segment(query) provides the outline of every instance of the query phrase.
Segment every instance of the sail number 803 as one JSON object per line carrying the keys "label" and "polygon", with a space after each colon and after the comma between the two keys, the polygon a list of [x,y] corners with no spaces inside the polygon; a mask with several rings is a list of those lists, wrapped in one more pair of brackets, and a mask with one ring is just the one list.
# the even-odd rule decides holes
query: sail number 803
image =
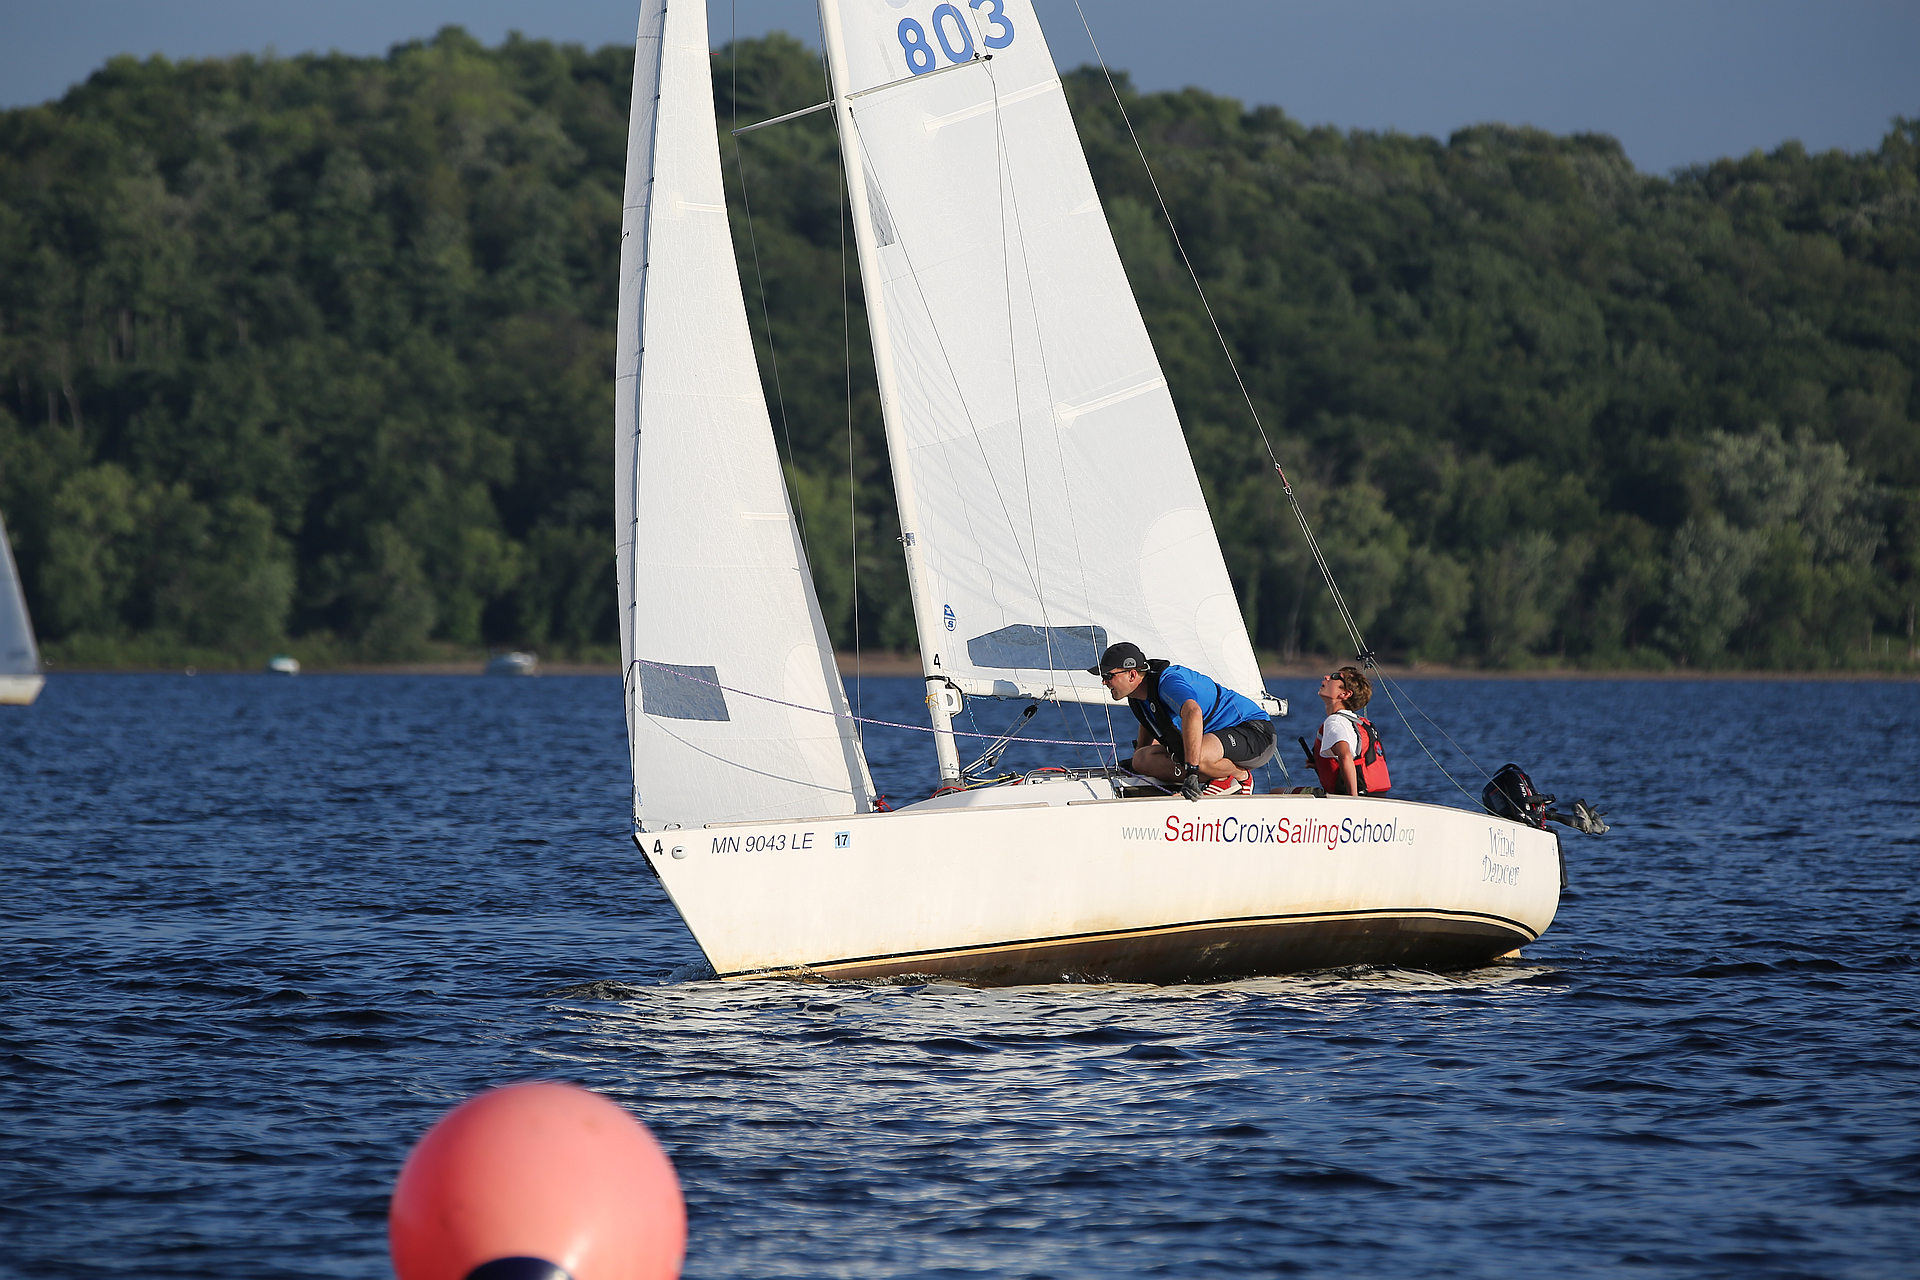
{"label": "sail number 803", "polygon": [[[902,19],[897,29],[909,72],[917,76],[935,70],[938,62],[935,45],[951,65],[966,62],[976,56],[973,32],[966,18],[953,3],[941,3],[932,10],[926,25],[911,17]],[[966,0],[970,8],[982,11],[986,24],[980,42],[989,50],[1000,50],[1010,45],[1014,38],[1014,26],[1003,14],[1003,0]]]}

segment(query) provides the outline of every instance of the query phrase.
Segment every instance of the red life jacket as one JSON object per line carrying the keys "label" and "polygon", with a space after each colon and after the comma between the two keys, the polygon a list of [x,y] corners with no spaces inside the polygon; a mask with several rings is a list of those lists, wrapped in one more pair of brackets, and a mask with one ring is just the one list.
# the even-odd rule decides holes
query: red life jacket
{"label": "red life jacket", "polygon": [[[1359,794],[1368,795],[1386,792],[1391,785],[1388,769],[1377,731],[1368,718],[1351,711],[1341,710],[1331,714],[1346,716],[1353,721],[1360,746],[1354,757],[1355,776]],[[1321,753],[1321,737],[1325,729],[1324,720],[1321,731],[1317,733],[1312,752],[1314,766],[1322,787],[1330,793],[1336,793],[1340,783],[1339,761]]]}

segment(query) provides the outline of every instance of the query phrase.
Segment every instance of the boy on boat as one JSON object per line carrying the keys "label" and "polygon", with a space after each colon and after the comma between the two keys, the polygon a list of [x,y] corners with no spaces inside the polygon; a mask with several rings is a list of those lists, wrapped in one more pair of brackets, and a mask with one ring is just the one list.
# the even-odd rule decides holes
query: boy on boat
{"label": "boy on boat", "polygon": [[1134,772],[1164,782],[1179,782],[1182,794],[1191,801],[1207,796],[1228,796],[1252,791],[1251,769],[1265,763],[1273,755],[1275,736],[1270,717],[1253,699],[1221,686],[1204,674],[1160,659],[1148,660],[1138,646],[1123,642],[1110,646],[1088,673],[1100,676],[1113,700],[1125,700],[1140,726],[1129,766]]}
{"label": "boy on boat", "polygon": [[1347,665],[1324,677],[1318,693],[1328,713],[1307,755],[1326,793],[1332,795],[1378,795],[1390,790],[1391,781],[1376,729],[1362,712],[1371,698],[1371,681],[1358,667]]}

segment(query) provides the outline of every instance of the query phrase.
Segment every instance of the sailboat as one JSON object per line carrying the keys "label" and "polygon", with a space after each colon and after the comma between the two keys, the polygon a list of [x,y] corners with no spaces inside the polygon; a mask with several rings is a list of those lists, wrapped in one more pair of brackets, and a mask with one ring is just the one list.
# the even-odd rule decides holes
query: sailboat
{"label": "sailboat", "polygon": [[34,637],[17,568],[6,533],[4,521],[0,519],[0,705],[29,705],[37,698],[44,684]]}
{"label": "sailboat", "polygon": [[639,20],[622,233],[616,375],[616,546],[635,842],[720,979],[945,977],[985,985],[1089,980],[1183,982],[1361,964],[1456,968],[1480,965],[1538,937],[1555,915],[1565,869],[1555,834],[1487,813],[1385,798],[1249,795],[1189,802],[1115,768],[1042,771],[1002,785],[975,785],[961,762],[953,719],[969,699],[1108,703],[1090,668],[1110,642],[1126,640],[1284,709],[1266,693],[1169,391],[1117,253],[1030,0],[820,0],[832,111],[840,142],[927,694],[928,733],[943,786],[932,798],[886,812],[877,801],[785,487],[753,350],[723,194],[704,4],[645,0]]}

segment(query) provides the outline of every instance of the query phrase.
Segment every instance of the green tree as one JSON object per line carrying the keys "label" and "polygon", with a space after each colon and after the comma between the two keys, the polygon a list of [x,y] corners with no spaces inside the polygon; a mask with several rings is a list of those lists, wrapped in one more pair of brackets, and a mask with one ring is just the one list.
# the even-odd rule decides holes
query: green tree
{"label": "green tree", "polygon": [[[1903,636],[1920,592],[1920,121],[1897,120],[1872,152],[1811,154],[1796,143],[1659,177],[1637,173],[1613,139],[1482,124],[1442,139],[1317,127],[1199,91],[1140,95],[1085,67],[1062,77],[1098,190],[1168,379],[1256,645],[1289,652],[1348,646],[1249,416],[1251,401],[1370,640],[1387,655],[1471,662],[1827,666],[1865,661],[1868,635]],[[0,113],[0,497],[36,616],[51,643],[218,649],[249,665],[282,635],[382,658],[501,643],[605,653],[616,641],[607,435],[632,48],[583,49],[514,37],[491,49],[451,27],[373,58],[114,59],[58,102]],[[835,641],[911,647],[914,634],[832,121],[822,114],[720,142],[737,257],[777,440]],[[721,129],[816,103],[825,91],[816,55],[775,36],[727,47],[711,63]],[[1175,244],[1175,229],[1206,292],[1203,306]]]}

